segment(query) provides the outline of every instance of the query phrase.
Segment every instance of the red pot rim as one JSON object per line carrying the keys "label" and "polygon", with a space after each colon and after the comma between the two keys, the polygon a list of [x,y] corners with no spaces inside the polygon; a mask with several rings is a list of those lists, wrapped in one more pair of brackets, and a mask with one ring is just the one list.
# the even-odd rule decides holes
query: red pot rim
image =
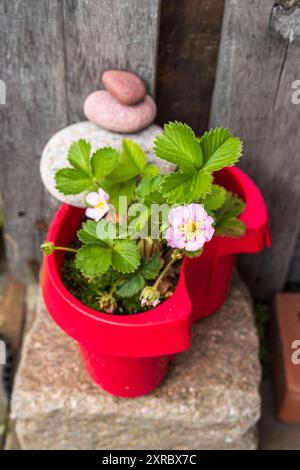
{"label": "red pot rim", "polygon": [[246,228],[246,232],[244,236],[240,238],[236,238],[224,236],[214,236],[212,240],[205,245],[202,257],[203,259],[231,254],[244,253],[255,253],[261,251],[265,246],[269,247],[271,244],[270,232],[268,222],[268,214],[266,205],[263,197],[260,191],[251,178],[236,166],[232,166],[215,173],[215,182],[234,192],[245,201],[245,209],[240,218],[245,224]]}
{"label": "red pot rim", "polygon": [[[162,312],[172,304],[173,297],[179,289],[186,289],[185,278],[183,274],[186,260],[184,259],[181,266],[178,283],[172,295],[160,304],[154,308],[144,312],[140,312],[133,314],[111,314],[95,310],[89,307],[84,304],[71,294],[65,286],[57,269],[55,259],[56,253],[53,254],[44,258],[45,265],[52,283],[56,288],[60,296],[70,305],[85,314],[96,320],[100,320],[109,324],[114,324],[136,326],[142,323],[143,325],[152,324],[156,317],[159,322],[167,322],[170,320],[162,315]],[[68,205],[62,205],[58,210],[54,218],[58,217],[56,221],[59,221],[62,210],[73,208]],[[54,233],[49,230],[47,240],[54,242],[56,238]]]}

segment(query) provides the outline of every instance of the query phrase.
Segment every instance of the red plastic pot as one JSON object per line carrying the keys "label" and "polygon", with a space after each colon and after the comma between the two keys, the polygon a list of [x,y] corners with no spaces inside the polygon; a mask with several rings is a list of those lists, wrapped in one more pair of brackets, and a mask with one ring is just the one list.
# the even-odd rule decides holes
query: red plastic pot
{"label": "red plastic pot", "polygon": [[[65,287],[61,279],[61,269],[64,253],[57,251],[51,255],[44,258],[41,275],[41,283],[44,300],[49,313],[55,321],[65,332],[79,343],[86,368],[94,381],[104,389],[114,395],[122,397],[133,397],[147,394],[161,383],[167,371],[168,364],[174,354],[190,348],[191,328],[191,304],[185,282],[185,260],[182,265],[178,285],[172,296],[155,308],[144,313],[133,315],[111,315],[99,312],[89,308],[72,296]],[[50,226],[46,239],[58,246],[68,246],[74,239],[81,222],[84,210],[67,205],[62,205],[57,212]]]}
{"label": "red plastic pot", "polygon": [[[269,245],[269,236],[266,207],[260,192],[251,180],[238,168],[232,167],[217,173],[216,181],[236,193],[246,201],[246,209],[242,217],[247,227],[246,235],[240,240],[227,237],[213,237],[212,241],[206,244],[201,258],[185,259],[182,264],[178,285],[172,296],[157,307],[147,312],[130,316],[110,315],[92,310],[73,297],[64,286],[61,277],[61,268],[64,254],[58,251],[44,259],[41,276],[42,293],[49,313],[56,322],[65,332],[79,343],[86,368],[94,381],[111,394],[122,397],[134,397],[147,394],[161,383],[167,371],[168,365],[176,353],[186,350],[190,347],[191,323],[214,312],[224,302],[235,260],[235,254],[241,252],[253,252],[261,250],[265,243]],[[66,205],[62,205],[56,214],[49,228],[47,239],[57,245],[68,246],[73,240],[82,220],[83,210]]]}
{"label": "red plastic pot", "polygon": [[242,238],[238,238],[214,236],[212,240],[204,246],[204,250],[201,257],[187,260],[186,265],[187,285],[192,304],[192,316],[193,322],[212,314],[222,305],[226,297],[237,253],[254,253],[260,251],[266,246],[270,246],[270,236],[268,224],[268,217],[266,205],[260,191],[254,183],[243,171],[236,167],[229,167],[215,174],[215,182],[234,192],[245,201],[245,210],[241,217],[246,226],[246,233]]}

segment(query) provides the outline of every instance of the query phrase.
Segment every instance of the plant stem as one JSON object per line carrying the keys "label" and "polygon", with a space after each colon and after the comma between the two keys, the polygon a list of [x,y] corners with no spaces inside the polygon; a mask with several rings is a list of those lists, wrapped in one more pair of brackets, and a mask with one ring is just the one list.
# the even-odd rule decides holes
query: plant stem
{"label": "plant stem", "polygon": [[95,185],[97,185],[98,188],[100,188],[100,184],[98,180],[95,178],[92,179],[92,180]]}
{"label": "plant stem", "polygon": [[156,290],[157,289],[160,283],[167,273],[171,267],[175,262],[183,257],[183,256],[184,255],[176,250],[172,253],[171,258],[169,261],[165,266],[158,277],[153,286]]}
{"label": "plant stem", "polygon": [[78,252],[78,250],[73,248],[67,247],[59,247],[55,246],[55,250],[62,251],[64,251],[76,253]]}
{"label": "plant stem", "polygon": [[110,295],[113,295],[114,293],[121,281],[122,280],[118,279],[112,284],[112,286],[109,292]]}

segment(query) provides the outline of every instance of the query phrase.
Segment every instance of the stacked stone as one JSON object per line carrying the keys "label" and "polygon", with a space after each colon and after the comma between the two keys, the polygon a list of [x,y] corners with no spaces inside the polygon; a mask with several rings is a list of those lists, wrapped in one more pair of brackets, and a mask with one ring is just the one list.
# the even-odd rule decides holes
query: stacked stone
{"label": "stacked stone", "polygon": [[61,168],[70,166],[67,156],[69,146],[76,140],[84,139],[90,142],[92,152],[101,147],[120,147],[124,138],[132,139],[144,149],[148,162],[155,162],[160,168],[162,173],[172,170],[174,166],[155,157],[153,150],[153,143],[156,136],[162,133],[162,128],[153,124],[156,114],[156,105],[153,99],[147,94],[144,82],[136,75],[130,72],[113,70],[108,70],[102,74],[102,82],[106,89],[92,92],[86,99],[84,105],[84,111],[88,121],[76,123],[61,130],[50,139],[44,148],[40,163],[40,173],[44,185],[53,197],[62,202],[79,207],[84,207],[84,199],[83,194],[73,195],[63,195],[55,188],[55,172]]}
{"label": "stacked stone", "polygon": [[154,120],[156,116],[156,105],[154,101],[150,96],[146,94],[146,88],[144,83],[137,75],[126,71],[108,70],[102,74],[102,82],[106,90],[99,90],[92,93],[86,98],[84,105],[84,113],[88,120],[110,131],[122,133],[132,133],[137,132],[149,126]]}

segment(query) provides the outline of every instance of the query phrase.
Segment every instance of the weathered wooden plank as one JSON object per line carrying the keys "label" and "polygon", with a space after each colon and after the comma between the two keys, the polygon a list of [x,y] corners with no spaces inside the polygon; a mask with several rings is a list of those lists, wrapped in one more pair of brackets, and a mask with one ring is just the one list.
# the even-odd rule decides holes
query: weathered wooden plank
{"label": "weathered wooden plank", "polygon": [[88,0],[75,1],[71,0],[63,1],[64,9],[64,29],[67,72],[67,89],[69,122],[73,123],[83,118],[82,108],[85,97],[91,92],[101,87],[100,76],[104,70],[111,68],[131,70],[141,76],[145,81],[151,94],[155,93],[156,71],[156,62],[158,35],[160,0],[97,0],[92,2]]}
{"label": "weathered wooden plank", "polygon": [[6,106],[0,105],[0,113],[2,138],[0,143],[1,161],[1,189],[4,205],[6,250],[10,268],[20,278],[26,280],[39,257],[39,246],[56,205],[41,186],[38,170],[39,158],[44,145],[54,132],[68,124],[82,118],[82,105],[87,94],[100,86],[99,76],[103,70],[113,67],[133,70],[147,82],[150,92],[155,93],[157,31],[159,19],[159,0],[98,0],[93,2],[85,0],[34,0],[30,1],[4,0],[0,4],[0,78],[7,84],[7,95]]}
{"label": "weathered wooden plank", "polygon": [[215,74],[222,21],[224,0],[205,0],[197,1],[193,0],[177,1],[162,0],[161,15],[160,41],[158,61],[158,82],[157,86],[158,114],[158,120],[160,124],[173,120],[185,121],[194,128],[197,132],[202,133],[207,129]]}
{"label": "weathered wooden plank", "polygon": [[298,148],[300,105],[292,105],[292,82],[300,77],[299,44],[285,40],[270,29],[270,17],[274,1],[270,0],[261,1],[257,0],[242,1],[226,0],[222,36],[210,124],[227,126],[245,141],[245,155],[240,165],[254,178],[264,195],[268,205],[273,242],[272,248],[258,255],[245,255],[240,260],[240,267],[256,298],[269,298],[277,291],[283,288],[289,265],[297,239],[300,217],[300,161],[298,157]]}
{"label": "weathered wooden plank", "polygon": [[0,185],[4,209],[4,234],[7,256],[10,268],[20,279],[27,279],[38,259],[39,245],[43,236],[43,219],[50,206],[48,197],[44,192],[39,176],[38,167],[41,149],[53,132],[66,124],[65,73],[63,47],[61,2],[57,0],[47,1],[2,0],[0,4],[0,70],[1,78],[6,84],[6,105],[0,105],[1,136],[0,145],[1,160]]}

